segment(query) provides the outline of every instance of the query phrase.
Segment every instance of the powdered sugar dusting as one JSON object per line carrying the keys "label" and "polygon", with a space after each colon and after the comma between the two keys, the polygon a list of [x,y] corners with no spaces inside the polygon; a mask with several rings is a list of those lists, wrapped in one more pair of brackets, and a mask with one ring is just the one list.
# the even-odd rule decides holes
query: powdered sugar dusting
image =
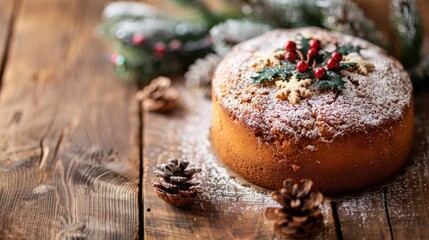
{"label": "powdered sugar dusting", "polygon": [[[151,114],[148,122],[151,127],[146,127],[146,148],[145,157],[154,160],[145,168],[149,169],[146,176],[152,180],[157,179],[153,172],[157,163],[165,163],[170,156],[191,161],[190,167],[202,167],[202,172],[196,175],[196,179],[201,181],[201,192],[190,211],[196,223],[210,221],[210,226],[214,229],[239,229],[241,236],[252,236],[256,232],[264,238],[273,238],[272,223],[265,219],[263,212],[268,207],[281,207],[269,195],[269,191],[261,191],[237,181],[225,167],[217,160],[212,148],[210,140],[210,130],[212,119],[211,102],[207,100],[199,93],[191,94],[189,90],[180,86],[179,90],[183,93],[181,97],[181,104],[186,113],[178,116],[167,116]],[[324,217],[324,230],[316,236],[317,239],[328,238],[335,234],[332,223],[330,205],[328,200],[321,206]],[[145,197],[145,206],[152,208],[152,214],[158,210],[160,206],[166,206],[156,202],[151,198]],[[163,142],[155,142],[150,139],[161,139]],[[185,218],[185,213],[179,216]],[[149,194],[155,194],[150,190]],[[200,229],[194,229],[197,233]],[[164,136],[160,138],[154,136]],[[221,225],[226,223],[228,226]]]}
{"label": "powdered sugar dusting", "polygon": [[[412,95],[412,86],[408,75],[397,61],[387,56],[383,50],[372,44],[360,39],[338,33],[333,33],[317,28],[310,27],[292,30],[277,30],[269,32],[257,38],[238,45],[220,64],[213,79],[213,92],[217,100],[231,116],[245,123],[257,136],[261,136],[267,141],[287,140],[292,143],[309,140],[318,140],[327,142],[347,134],[365,131],[370,131],[387,123],[400,120],[411,103]],[[311,36],[333,45],[334,43],[359,45],[364,48],[361,52],[363,58],[375,65],[375,70],[366,76],[352,72],[342,71],[346,81],[346,89],[338,93],[328,90],[320,90],[313,86],[309,87],[314,95],[307,99],[303,99],[297,104],[293,105],[287,101],[277,99],[273,97],[276,91],[274,84],[254,85],[251,78],[256,72],[250,66],[254,52],[267,50],[280,47],[288,40],[295,40],[298,33],[307,36]]]}

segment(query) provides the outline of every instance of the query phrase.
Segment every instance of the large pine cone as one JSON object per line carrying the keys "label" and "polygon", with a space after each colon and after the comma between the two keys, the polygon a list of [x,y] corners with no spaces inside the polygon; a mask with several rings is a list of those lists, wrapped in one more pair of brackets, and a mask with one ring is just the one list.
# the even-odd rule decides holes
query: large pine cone
{"label": "large pine cone", "polygon": [[299,184],[294,183],[293,179],[288,179],[283,182],[284,187],[279,190],[272,193],[271,195],[273,199],[281,204],[283,208],[266,208],[265,215],[267,219],[275,221],[274,230],[279,233],[299,238],[307,237],[319,230],[322,224],[323,216],[319,207],[319,205],[323,202],[324,198],[321,193],[313,189],[313,182],[310,180],[301,180]]}
{"label": "large pine cone", "polygon": [[159,197],[168,203],[172,205],[181,207],[192,203],[195,199],[198,193],[198,188],[199,182],[193,181],[192,179],[194,174],[201,172],[201,168],[187,168],[189,164],[189,161],[176,159],[170,159],[168,164],[158,164],[155,173],[156,176],[160,177],[160,182],[153,182],[153,186],[157,193]]}

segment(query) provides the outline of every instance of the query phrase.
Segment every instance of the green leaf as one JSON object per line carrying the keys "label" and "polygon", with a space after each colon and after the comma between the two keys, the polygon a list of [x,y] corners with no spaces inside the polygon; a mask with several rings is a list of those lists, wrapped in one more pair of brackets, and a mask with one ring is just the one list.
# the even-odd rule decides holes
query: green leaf
{"label": "green leaf", "polygon": [[281,63],[287,71],[292,71],[296,70],[296,64],[290,62],[286,60],[282,60]]}
{"label": "green leaf", "polygon": [[343,80],[341,75],[332,71],[327,71],[326,78],[322,80],[316,80],[318,81],[314,84],[318,87],[324,89],[329,89],[333,90],[338,89],[338,90],[345,89],[345,81]]}
{"label": "green leaf", "polygon": [[310,44],[309,42],[311,38],[306,38],[300,34],[298,34],[299,38],[300,51],[304,54],[308,53],[307,52],[310,48]]}
{"label": "green leaf", "polygon": [[264,68],[263,70],[258,72],[256,76],[252,77],[253,83],[257,83],[260,84],[264,82],[265,81],[271,81],[275,79],[280,78],[285,79],[292,76],[293,74],[292,69],[292,65],[295,65],[290,63],[284,65],[273,67],[272,68],[268,67]]}
{"label": "green leaf", "polygon": [[311,70],[304,72],[294,71],[294,75],[299,79],[304,79],[312,78],[316,77],[314,75],[314,71],[312,70]]}
{"label": "green leaf", "polygon": [[343,55],[347,55],[354,52],[359,53],[361,49],[361,47],[360,46],[356,46],[349,44],[345,44],[347,45],[337,46],[336,52],[337,51]]}
{"label": "green leaf", "polygon": [[339,70],[345,70],[352,69],[356,67],[357,63],[351,62],[347,62],[345,63],[340,63],[338,69]]}

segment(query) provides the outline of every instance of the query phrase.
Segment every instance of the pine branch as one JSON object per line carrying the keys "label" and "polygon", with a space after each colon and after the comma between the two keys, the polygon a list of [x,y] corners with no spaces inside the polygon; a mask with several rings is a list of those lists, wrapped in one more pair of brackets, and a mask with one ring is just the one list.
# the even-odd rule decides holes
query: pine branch
{"label": "pine branch", "polygon": [[420,14],[415,0],[392,0],[390,4],[390,16],[391,24],[394,29],[399,41],[400,48],[401,54],[401,60],[404,65],[408,68],[414,66],[419,62],[420,58],[420,52],[422,47],[423,37],[423,28]]}
{"label": "pine branch", "polygon": [[323,25],[325,28],[337,31],[355,36],[366,39],[380,46],[386,45],[383,42],[381,33],[377,29],[374,22],[365,16],[363,10],[359,8],[357,4],[349,0],[320,0],[316,3],[319,6],[324,18]]}
{"label": "pine branch", "polygon": [[[281,0],[245,0],[241,2],[243,2],[252,9],[252,14],[257,15],[263,19],[270,21],[275,26],[288,28],[292,27],[313,26],[322,26],[321,18],[321,14],[319,9],[314,2],[314,0],[291,0],[287,1]],[[269,17],[267,20],[267,15]]]}
{"label": "pine branch", "polygon": [[[127,80],[134,79],[141,81],[145,81],[160,75],[171,75],[185,70],[187,66],[193,62],[198,58],[203,57],[211,51],[211,42],[207,40],[208,29],[207,25],[203,23],[184,20],[179,20],[163,15],[157,10],[143,3],[125,2],[115,2],[107,6],[104,12],[104,21],[101,25],[104,30],[104,36],[113,40],[116,45],[117,54],[121,56],[122,62],[114,62],[118,76]],[[138,41],[134,40],[136,35],[141,39]]]}
{"label": "pine branch", "polygon": [[425,86],[427,87],[429,83],[429,54],[424,57],[420,59],[419,63],[415,66],[409,69],[408,70],[412,79],[414,84],[418,86]]}
{"label": "pine branch", "polygon": [[177,3],[188,9],[193,9],[197,11],[209,26],[212,26],[219,22],[224,20],[224,19],[213,12],[207,5],[205,1],[201,0],[175,0],[173,1]]}
{"label": "pine branch", "polygon": [[213,27],[210,31],[210,35],[213,42],[214,48],[217,54],[223,56],[229,52],[233,46],[239,43],[252,38],[260,35],[272,29],[270,26],[266,24],[254,22],[246,20],[234,20],[230,19]]}

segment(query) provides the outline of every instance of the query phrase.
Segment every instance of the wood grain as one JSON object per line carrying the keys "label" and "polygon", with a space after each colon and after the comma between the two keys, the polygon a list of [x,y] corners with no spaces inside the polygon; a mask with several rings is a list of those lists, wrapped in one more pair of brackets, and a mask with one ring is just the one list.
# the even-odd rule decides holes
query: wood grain
{"label": "wood grain", "polygon": [[397,239],[429,239],[429,233],[428,229],[429,225],[429,157],[429,92],[423,92],[416,96],[415,100],[416,111],[415,122],[416,128],[415,132],[414,149],[412,156],[412,164],[408,168],[404,176],[397,180],[393,185],[388,188],[387,194],[388,210],[394,238]]}
{"label": "wood grain", "polygon": [[0,218],[0,239],[61,239],[65,238],[118,239],[132,239],[138,235],[138,126],[138,105],[134,98],[136,87],[117,80],[106,58],[101,40],[94,38],[93,31],[100,18],[101,12],[106,1],[24,0],[21,4],[13,32],[0,100]]}
{"label": "wood grain", "polygon": [[19,1],[14,1],[2,0],[4,1],[0,1],[0,58],[1,60],[0,65],[1,63],[0,70],[0,77],[3,73],[3,71],[5,64],[5,60],[7,56],[6,51],[7,47],[8,49],[10,37],[12,33],[12,25],[14,18],[14,13],[16,16],[16,12],[14,12],[14,6],[15,4],[15,9],[17,9],[19,4]]}
{"label": "wood grain", "polygon": [[[211,122],[211,103],[201,95],[186,88],[179,82],[182,102],[181,108],[170,115],[163,115],[145,112],[144,145],[144,175],[143,179],[145,212],[144,221],[145,238],[150,239],[269,239],[281,237],[272,231],[272,224],[265,219],[262,213],[267,206],[279,206],[264,192],[260,192],[236,182],[222,165],[217,160],[210,146],[209,133]],[[151,181],[157,180],[153,173],[154,168],[158,162],[165,162],[172,157],[188,159],[193,165],[203,168],[203,173],[198,177],[202,181],[203,193],[197,202],[188,208],[182,209],[172,207],[158,198],[151,186]],[[335,238],[335,231],[329,201],[322,206],[326,217],[323,230],[315,239],[330,239]]]}
{"label": "wood grain", "polygon": [[337,203],[338,212],[341,228],[342,235],[347,239],[390,239],[390,228],[385,210],[383,193],[382,191],[375,193],[368,193],[356,198],[350,198],[342,200]]}

